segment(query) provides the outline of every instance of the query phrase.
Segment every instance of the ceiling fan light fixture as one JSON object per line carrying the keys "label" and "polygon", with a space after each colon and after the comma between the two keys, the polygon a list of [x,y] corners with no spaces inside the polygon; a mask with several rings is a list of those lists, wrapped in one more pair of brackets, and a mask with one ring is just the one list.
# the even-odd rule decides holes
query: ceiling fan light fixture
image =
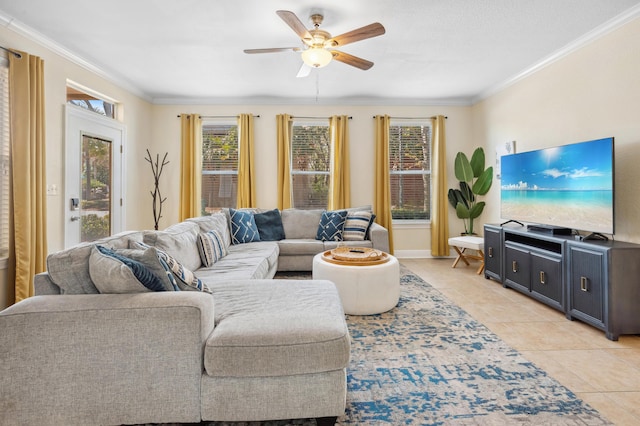
{"label": "ceiling fan light fixture", "polygon": [[318,68],[324,67],[330,63],[333,57],[331,52],[321,47],[311,47],[301,53],[304,63],[311,67]]}

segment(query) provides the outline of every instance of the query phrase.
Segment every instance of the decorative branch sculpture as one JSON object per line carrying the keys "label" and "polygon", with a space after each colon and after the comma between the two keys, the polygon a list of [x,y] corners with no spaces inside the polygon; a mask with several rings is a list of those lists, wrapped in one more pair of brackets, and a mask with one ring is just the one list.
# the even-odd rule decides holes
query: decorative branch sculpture
{"label": "decorative branch sculpture", "polygon": [[162,208],[163,204],[166,200],[166,197],[162,199],[159,186],[159,182],[164,166],[170,162],[166,160],[169,152],[165,153],[161,164],[159,158],[159,154],[156,155],[155,164],[153,161],[149,149],[147,149],[147,157],[144,158],[150,164],[154,178],[154,190],[150,191],[153,201],[154,229],[159,230],[159,221],[162,216]]}

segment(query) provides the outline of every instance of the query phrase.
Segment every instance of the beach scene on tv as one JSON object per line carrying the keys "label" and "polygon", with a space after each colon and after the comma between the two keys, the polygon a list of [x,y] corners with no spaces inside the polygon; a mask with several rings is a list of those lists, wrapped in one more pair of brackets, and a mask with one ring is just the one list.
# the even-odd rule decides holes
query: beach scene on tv
{"label": "beach scene on tv", "polygon": [[613,138],[608,138],[504,156],[501,159],[501,217],[506,220],[511,220],[564,227],[592,232],[613,234]]}

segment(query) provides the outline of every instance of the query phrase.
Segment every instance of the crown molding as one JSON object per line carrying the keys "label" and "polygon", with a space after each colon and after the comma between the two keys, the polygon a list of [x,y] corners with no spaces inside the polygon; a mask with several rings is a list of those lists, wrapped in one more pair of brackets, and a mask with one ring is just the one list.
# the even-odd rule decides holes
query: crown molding
{"label": "crown molding", "polygon": [[471,98],[387,98],[365,97],[353,97],[337,98],[333,97],[321,98],[300,98],[278,97],[262,96],[264,97],[240,97],[236,98],[222,97],[184,98],[177,97],[163,98],[155,98],[151,101],[157,105],[303,105],[308,106],[319,105],[376,106],[472,106]]}
{"label": "crown molding", "polygon": [[134,85],[124,77],[118,76],[94,65],[88,61],[84,59],[30,27],[12,18],[7,16],[0,10],[0,25],[35,43],[40,45],[65,59],[98,76],[135,95],[151,103],[153,99],[147,94]]}
{"label": "crown molding", "polygon": [[496,94],[521,81],[554,63],[566,57],[580,49],[616,30],[639,17],[640,17],[640,3],[594,29],[583,36],[573,41],[554,53],[550,55],[516,75],[482,92],[471,100],[472,105],[484,100]]}

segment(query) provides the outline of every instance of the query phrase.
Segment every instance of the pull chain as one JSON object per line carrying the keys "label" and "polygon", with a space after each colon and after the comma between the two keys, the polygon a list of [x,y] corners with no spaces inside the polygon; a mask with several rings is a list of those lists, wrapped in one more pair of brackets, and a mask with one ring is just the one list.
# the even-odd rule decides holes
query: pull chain
{"label": "pull chain", "polygon": [[315,70],[316,78],[316,96],[315,100],[317,104],[318,103],[319,97],[319,71],[317,70]]}

